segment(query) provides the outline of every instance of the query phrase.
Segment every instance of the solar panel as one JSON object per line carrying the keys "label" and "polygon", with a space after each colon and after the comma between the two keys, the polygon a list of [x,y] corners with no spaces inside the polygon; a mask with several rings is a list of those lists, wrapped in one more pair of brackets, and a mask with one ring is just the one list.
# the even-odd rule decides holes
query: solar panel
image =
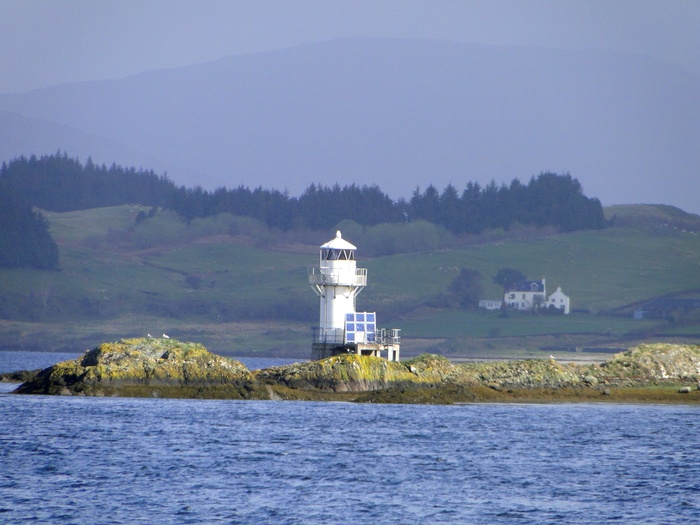
{"label": "solar panel", "polygon": [[345,341],[351,343],[376,342],[376,312],[356,312],[346,314],[345,329]]}

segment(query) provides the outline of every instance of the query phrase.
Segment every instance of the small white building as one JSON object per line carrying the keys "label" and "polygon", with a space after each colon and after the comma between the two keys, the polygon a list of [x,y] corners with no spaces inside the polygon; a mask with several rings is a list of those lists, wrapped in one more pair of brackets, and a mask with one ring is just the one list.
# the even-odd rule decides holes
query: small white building
{"label": "small white building", "polygon": [[503,301],[499,299],[481,299],[479,302],[479,308],[491,311],[496,310],[500,310],[503,304]]}
{"label": "small white building", "polygon": [[351,353],[381,357],[383,351],[389,361],[399,361],[400,342],[399,329],[378,329],[376,312],[356,312],[356,298],[367,283],[367,269],[356,267],[355,255],[356,247],[342,238],[340,230],[334,238],[320,247],[319,266],[310,268],[308,278],[311,286],[320,298],[319,326],[313,329],[312,359],[320,359],[344,353]]}
{"label": "small white building", "polygon": [[550,295],[547,301],[547,306],[556,308],[563,311],[566,316],[570,313],[570,299],[567,295],[562,292],[561,287],[557,287],[556,291]]}

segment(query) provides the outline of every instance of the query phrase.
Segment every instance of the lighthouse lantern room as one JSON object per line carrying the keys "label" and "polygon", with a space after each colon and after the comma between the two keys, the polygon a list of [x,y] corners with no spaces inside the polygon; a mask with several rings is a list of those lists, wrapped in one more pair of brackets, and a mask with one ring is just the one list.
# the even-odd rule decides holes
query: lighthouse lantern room
{"label": "lighthouse lantern room", "polygon": [[389,361],[399,361],[400,340],[399,329],[378,329],[376,312],[356,312],[356,299],[358,295],[367,284],[367,269],[356,267],[355,253],[356,247],[342,238],[341,232],[337,230],[336,237],[320,247],[319,265],[309,269],[309,283],[320,298],[319,325],[313,329],[312,359],[320,359],[344,353],[351,353],[381,357],[383,352]]}

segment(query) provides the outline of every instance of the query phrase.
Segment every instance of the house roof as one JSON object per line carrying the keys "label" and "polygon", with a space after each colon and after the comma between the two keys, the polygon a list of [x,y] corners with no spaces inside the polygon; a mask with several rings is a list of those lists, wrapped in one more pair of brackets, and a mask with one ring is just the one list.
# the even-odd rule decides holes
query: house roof
{"label": "house roof", "polygon": [[528,280],[521,280],[515,282],[512,287],[510,287],[508,291],[525,292],[535,292],[544,293],[545,287],[544,281]]}

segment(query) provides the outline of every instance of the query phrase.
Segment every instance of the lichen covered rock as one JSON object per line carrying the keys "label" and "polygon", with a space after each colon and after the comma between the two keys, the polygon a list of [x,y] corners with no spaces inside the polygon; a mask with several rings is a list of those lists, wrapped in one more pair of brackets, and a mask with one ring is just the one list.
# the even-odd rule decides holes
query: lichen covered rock
{"label": "lichen covered rock", "polygon": [[584,381],[583,377],[588,377],[588,383],[592,382],[590,375],[577,365],[560,363],[552,359],[544,360],[524,360],[503,362],[471,363],[461,365],[461,378],[466,378],[478,383],[499,387],[522,388],[555,388],[581,385]]}
{"label": "lichen covered rock", "polygon": [[658,343],[660,344],[645,344],[632,348],[625,352],[616,354],[600,366],[600,376],[607,381],[623,380],[646,383],[655,382],[669,382],[681,380],[692,380],[697,381],[700,377],[700,345],[682,345]]}
{"label": "lichen covered rock", "polygon": [[194,343],[183,343],[173,339],[145,338],[141,339],[125,339],[111,343],[105,343],[76,359],[59,363],[42,371],[32,380],[24,384],[18,389],[19,393],[68,394],[183,397],[245,397],[252,389],[250,371],[240,362],[210,353],[202,345]]}
{"label": "lichen covered rock", "polygon": [[317,389],[324,391],[345,392],[357,392],[374,390],[386,388],[397,384],[410,383],[422,383],[427,382],[413,374],[401,363],[391,362],[375,357],[344,354],[317,361],[312,361],[261,370],[256,373],[257,379],[269,385],[282,384],[289,388],[302,390]]}
{"label": "lichen covered rock", "polygon": [[412,373],[423,382],[461,382],[463,374],[459,366],[454,365],[445,357],[432,354],[422,354],[403,363],[408,369]]}

